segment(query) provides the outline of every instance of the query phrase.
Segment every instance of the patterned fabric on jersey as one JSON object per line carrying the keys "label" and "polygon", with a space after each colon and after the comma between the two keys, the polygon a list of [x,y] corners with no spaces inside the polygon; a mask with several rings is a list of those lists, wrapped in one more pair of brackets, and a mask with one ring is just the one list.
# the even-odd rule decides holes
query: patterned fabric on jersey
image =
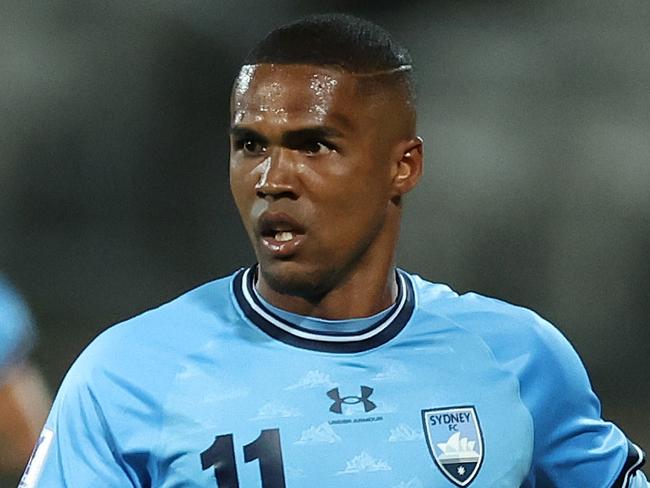
{"label": "patterned fabric on jersey", "polygon": [[66,376],[21,486],[184,487],[254,488],[353,487],[363,488],[524,487],[647,487],[644,475],[637,470],[644,457],[616,426],[601,419],[599,402],[592,391],[584,367],[568,342],[555,328],[530,311],[475,294],[462,295],[399,270],[395,304],[375,322],[364,327],[320,330],[295,324],[268,307],[254,291],[255,267],[204,285],[163,306],[107,330],[86,349]]}

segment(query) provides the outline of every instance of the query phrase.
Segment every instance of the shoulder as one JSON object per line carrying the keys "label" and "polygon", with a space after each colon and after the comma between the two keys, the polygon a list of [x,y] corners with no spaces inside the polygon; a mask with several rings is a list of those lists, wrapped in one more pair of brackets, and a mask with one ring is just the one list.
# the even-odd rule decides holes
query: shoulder
{"label": "shoulder", "polygon": [[201,348],[209,338],[230,322],[227,314],[232,314],[230,291],[231,275],[205,284],[187,292],[171,301],[106,329],[89,344],[76,360],[66,376],[62,390],[84,384],[99,389],[111,387],[118,382],[164,388],[166,381],[177,372],[184,357]]}
{"label": "shoulder", "polygon": [[[224,315],[230,305],[230,284],[233,277],[227,276],[204,284],[185,293],[170,301],[108,328],[97,337],[89,347],[94,350],[101,350],[118,346],[123,349],[124,345],[135,347],[145,346],[152,343],[158,346],[168,342],[178,345],[177,340],[181,336],[190,347],[196,334],[193,332],[200,332],[203,327],[223,321]],[[139,342],[140,338],[147,338],[151,341]]]}
{"label": "shoulder", "polygon": [[428,314],[443,318],[479,339],[487,346],[502,370],[517,378],[520,399],[530,414],[534,424],[534,443],[533,462],[528,480],[550,486],[603,486],[603,480],[615,479],[622,468],[628,451],[626,437],[617,427],[601,418],[600,402],[592,390],[587,372],[574,348],[556,327],[529,309],[474,293],[462,294],[446,293],[433,299],[427,291],[432,286],[423,281],[417,286],[422,289],[419,306]]}
{"label": "shoulder", "polygon": [[473,292],[462,294],[455,293],[448,287],[427,282],[416,276],[414,280],[418,297],[418,308],[426,313],[443,317],[457,326],[480,338],[492,352],[499,363],[509,365],[518,358],[526,358],[525,362],[518,362],[528,368],[553,368],[560,375],[555,378],[584,386],[584,368],[574,348],[558,328],[530,309]]}
{"label": "shoulder", "polygon": [[[60,387],[46,423],[54,444],[43,479],[56,479],[56,486],[61,485],[61,476],[72,477],[79,486],[95,486],[100,472],[106,486],[124,486],[138,474],[146,471],[141,464],[143,446],[152,451],[158,447],[159,431],[163,427],[168,398],[185,368],[189,367],[213,334],[219,334],[219,329],[225,327],[230,312],[230,276],[196,288],[165,304],[111,327],[98,336],[80,355],[69,370]],[[79,457],[76,452],[83,452],[85,456]]]}

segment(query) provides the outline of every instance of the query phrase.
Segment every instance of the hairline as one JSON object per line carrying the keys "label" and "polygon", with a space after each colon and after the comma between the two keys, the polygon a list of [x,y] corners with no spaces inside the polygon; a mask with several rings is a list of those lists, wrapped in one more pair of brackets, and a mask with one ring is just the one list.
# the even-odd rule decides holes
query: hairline
{"label": "hairline", "polygon": [[247,68],[251,69],[257,66],[309,66],[326,70],[331,70],[349,76],[358,81],[366,80],[371,81],[376,78],[385,77],[397,77],[401,75],[401,80],[397,79],[394,82],[394,88],[401,91],[405,90],[404,96],[409,103],[415,104],[416,98],[414,83],[412,76],[413,68],[413,64],[403,64],[393,68],[382,70],[367,72],[355,72],[339,64],[334,64],[311,62],[275,62],[270,60],[258,61],[260,62],[242,64],[238,71],[232,86],[231,95],[231,100],[243,72]]}
{"label": "hairline", "polygon": [[339,64],[335,64],[312,62],[288,62],[280,61],[265,60],[257,62],[241,64],[234,82],[237,81],[242,71],[246,68],[252,68],[256,66],[266,65],[289,66],[311,66],[319,68],[329,69],[350,75],[354,77],[366,77],[371,78],[377,76],[387,76],[395,74],[406,74],[413,71],[413,64],[403,64],[393,68],[388,68],[383,70],[369,71],[354,71]]}
{"label": "hairline", "polygon": [[404,109],[411,121],[412,128],[410,132],[415,132],[417,115],[415,90],[413,86],[414,80],[408,75],[412,74],[412,64],[405,64],[389,69],[364,73],[357,73],[337,64],[302,62],[275,62],[266,60],[258,62],[242,64],[232,86],[230,98],[231,109],[234,101],[236,89],[243,71],[247,68],[252,68],[263,65],[270,66],[308,66],[327,70],[331,70],[349,76],[357,82],[357,90],[361,90],[365,83],[372,83],[383,78],[401,77],[390,82],[377,81],[377,85],[383,85],[383,89],[397,90],[405,102]]}

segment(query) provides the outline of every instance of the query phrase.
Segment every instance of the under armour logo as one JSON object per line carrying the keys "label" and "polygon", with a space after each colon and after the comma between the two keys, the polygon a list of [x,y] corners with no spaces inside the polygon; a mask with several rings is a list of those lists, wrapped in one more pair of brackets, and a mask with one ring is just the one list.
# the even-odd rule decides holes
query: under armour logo
{"label": "under armour logo", "polygon": [[342,413],[342,405],[344,404],[351,405],[359,403],[363,403],[365,412],[369,412],[373,410],[378,406],[369,399],[374,390],[373,388],[365,386],[361,386],[361,396],[351,396],[341,397],[338,388],[331,389],[327,392],[327,396],[335,402],[328,408],[332,412],[340,414]]}

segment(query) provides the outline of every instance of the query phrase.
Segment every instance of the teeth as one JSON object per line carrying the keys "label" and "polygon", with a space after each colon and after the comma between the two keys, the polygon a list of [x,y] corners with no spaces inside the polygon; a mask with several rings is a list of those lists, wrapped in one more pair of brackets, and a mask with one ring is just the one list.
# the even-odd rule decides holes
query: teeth
{"label": "teeth", "polygon": [[292,240],[294,236],[292,232],[282,231],[284,232],[277,232],[275,236],[275,240],[282,242],[284,242]]}

